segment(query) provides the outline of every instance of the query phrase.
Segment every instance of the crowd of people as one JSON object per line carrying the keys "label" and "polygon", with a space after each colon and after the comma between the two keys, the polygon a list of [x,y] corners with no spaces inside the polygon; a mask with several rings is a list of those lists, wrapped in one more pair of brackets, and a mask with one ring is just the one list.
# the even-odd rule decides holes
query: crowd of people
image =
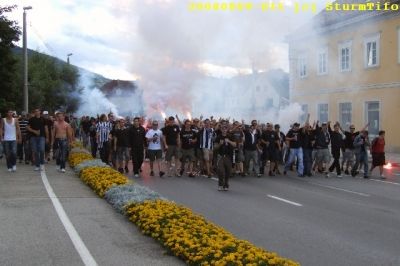
{"label": "crowd of people", "polygon": [[[16,171],[17,160],[34,165],[36,171],[43,170],[46,162],[54,158],[59,172],[65,172],[65,164],[70,145],[76,139],[80,139],[85,147],[90,148],[93,158],[97,157],[122,173],[129,173],[129,164],[133,163],[133,176],[140,177],[144,160],[148,160],[150,164],[150,176],[155,176],[156,171],[159,177],[185,175],[192,177],[203,175],[211,178],[215,173],[219,177],[218,190],[229,190],[229,177],[236,175],[241,176],[253,175],[260,177],[267,173],[270,176],[285,174],[290,170],[296,171],[299,177],[311,176],[320,173],[328,177],[332,171],[336,171],[336,176],[340,178],[343,172],[354,177],[361,172],[366,179],[375,167],[379,167],[380,178],[384,178],[383,169],[385,162],[385,131],[380,131],[379,136],[369,140],[367,125],[358,132],[352,124],[346,130],[337,122],[332,125],[328,122],[310,124],[309,114],[304,124],[294,123],[286,134],[280,131],[280,125],[271,123],[261,124],[255,119],[248,123],[229,119],[199,118],[180,120],[178,116],[172,116],[162,121],[147,120],[142,117],[128,118],[116,117],[111,113],[94,117],[84,116],[78,119],[60,112],[51,115],[46,111],[36,109],[30,114],[23,113],[19,116],[12,110],[8,111],[5,118],[0,120],[0,141],[2,142],[0,155],[5,154],[8,172]],[[368,152],[372,154],[372,165],[369,169]]]}

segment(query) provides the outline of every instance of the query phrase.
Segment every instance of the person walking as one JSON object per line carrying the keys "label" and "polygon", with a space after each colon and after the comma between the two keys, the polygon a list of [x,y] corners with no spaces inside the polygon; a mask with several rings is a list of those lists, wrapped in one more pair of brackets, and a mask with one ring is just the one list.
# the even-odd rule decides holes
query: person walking
{"label": "person walking", "polygon": [[[109,160],[110,148],[109,142],[111,137],[110,138],[110,133],[112,129],[112,124],[108,121],[107,120],[107,116],[103,113],[100,117],[100,121],[97,123],[96,128],[96,136],[98,148],[100,153],[100,157],[103,162],[107,164],[111,163],[110,162]],[[73,136],[74,138],[74,128],[71,126],[72,128]]]}
{"label": "person walking", "polygon": [[378,138],[377,136],[372,142],[371,147],[372,161],[372,165],[370,170],[371,174],[375,167],[379,167],[380,177],[381,179],[385,179],[385,177],[383,174],[383,166],[384,166],[386,162],[385,155],[385,131],[381,130],[378,134]]}
{"label": "person walking", "polygon": [[66,159],[69,145],[71,145],[73,141],[72,136],[72,129],[70,125],[65,121],[65,116],[63,112],[58,112],[56,119],[57,119],[54,123],[54,127],[51,146],[52,148],[54,145],[57,147],[56,160],[57,170],[65,174]]}
{"label": "person walking", "polygon": [[300,130],[300,124],[298,123],[294,123],[292,129],[289,130],[286,136],[286,141],[290,142],[289,143],[289,156],[288,160],[285,164],[284,171],[284,175],[286,175],[289,169],[294,161],[295,157],[297,158],[298,167],[297,168],[297,172],[299,177],[304,177],[303,151],[302,146],[302,130]]}
{"label": "person walking", "polygon": [[133,172],[135,177],[139,177],[139,173],[144,159],[144,150],[146,139],[146,133],[144,127],[140,125],[140,118],[135,116],[134,121],[134,122],[132,127],[130,127],[129,138],[131,149],[132,160],[133,166]]}
{"label": "person walking", "polygon": [[232,162],[234,150],[237,144],[232,137],[228,136],[228,129],[225,125],[221,129],[221,134],[216,138],[215,143],[216,148],[218,152],[217,168],[218,170],[218,190],[220,191],[225,190],[223,191],[228,191],[229,187],[229,177],[231,176],[232,166]]}
{"label": "person walking", "polygon": [[13,171],[14,172],[18,169],[16,168],[17,154],[17,143],[20,144],[21,142],[21,134],[18,121],[17,119],[13,117],[13,111],[9,110],[6,117],[3,120],[2,124],[2,128],[0,131],[0,139],[2,142],[6,159],[7,168],[9,172]]}
{"label": "person walking", "polygon": [[333,171],[336,167],[337,177],[342,178],[340,162],[339,161],[340,157],[340,153],[342,149],[344,146],[344,135],[340,130],[340,126],[339,122],[336,122],[334,126],[334,130],[332,131],[329,121],[328,126],[328,128],[331,140],[331,153],[334,159],[334,160],[330,167],[329,168],[329,172],[333,172]]}
{"label": "person walking", "polygon": [[165,173],[162,171],[161,162],[160,162],[162,158],[162,146],[161,142],[162,138],[162,131],[157,127],[159,126],[157,121],[152,121],[152,128],[148,130],[146,134],[146,138],[148,143],[147,155],[150,161],[150,176],[154,176],[154,161],[157,164],[160,178],[161,177],[163,177]]}
{"label": "person walking", "polygon": [[117,125],[114,130],[113,137],[114,137],[113,141],[113,149],[116,153],[118,168],[119,173],[124,173],[124,170],[127,174],[129,171],[128,166],[130,158],[129,145],[130,147],[129,138],[129,129],[126,125],[125,120],[124,118],[120,118]]}
{"label": "person walking", "polygon": [[180,130],[179,126],[175,124],[175,119],[172,115],[168,119],[167,125],[162,129],[163,135],[163,139],[164,147],[166,151],[165,160],[167,161],[169,170],[168,171],[168,176],[173,176],[172,157],[174,157],[175,163],[175,171],[174,171],[176,176],[180,176],[178,172],[177,171],[180,155],[179,156],[180,136]]}
{"label": "person walking", "polygon": [[368,136],[368,132],[367,130],[363,130],[359,135],[357,135],[355,139],[353,144],[355,148],[355,150],[356,160],[354,165],[352,168],[351,174],[354,178],[357,174],[359,165],[362,164],[364,167],[364,178],[369,178],[368,173],[369,168],[368,165],[368,150],[370,146],[370,144]]}
{"label": "person walking", "polygon": [[32,147],[32,151],[34,154],[35,167],[35,171],[44,170],[45,146],[46,143],[49,144],[49,133],[48,126],[45,120],[41,115],[40,109],[34,109],[34,116],[29,119],[27,129],[32,134],[30,140]]}

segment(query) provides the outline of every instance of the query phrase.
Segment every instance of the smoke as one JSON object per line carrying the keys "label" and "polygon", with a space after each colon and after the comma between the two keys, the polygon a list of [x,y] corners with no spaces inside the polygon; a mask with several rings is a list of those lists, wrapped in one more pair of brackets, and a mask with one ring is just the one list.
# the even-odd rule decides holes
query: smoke
{"label": "smoke", "polygon": [[81,104],[77,112],[78,116],[88,115],[89,116],[96,116],[101,114],[106,113],[112,112],[113,114],[118,115],[119,113],[116,105],[111,101],[105,97],[104,93],[100,91],[98,87],[94,87],[94,75],[91,75],[84,72],[80,71],[80,84],[83,88],[82,92],[80,96],[81,100]]}

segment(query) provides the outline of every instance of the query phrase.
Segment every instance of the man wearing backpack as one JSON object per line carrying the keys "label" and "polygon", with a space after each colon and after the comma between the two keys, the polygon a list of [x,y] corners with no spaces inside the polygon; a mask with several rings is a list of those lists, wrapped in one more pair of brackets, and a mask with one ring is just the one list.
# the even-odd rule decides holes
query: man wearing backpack
{"label": "man wearing backpack", "polygon": [[372,165],[370,170],[371,174],[373,170],[377,165],[379,167],[380,175],[381,180],[382,179],[386,179],[385,178],[383,174],[383,167],[385,163],[385,135],[385,131],[381,130],[383,131],[379,131],[378,137],[374,138],[372,142],[371,148],[372,160]]}

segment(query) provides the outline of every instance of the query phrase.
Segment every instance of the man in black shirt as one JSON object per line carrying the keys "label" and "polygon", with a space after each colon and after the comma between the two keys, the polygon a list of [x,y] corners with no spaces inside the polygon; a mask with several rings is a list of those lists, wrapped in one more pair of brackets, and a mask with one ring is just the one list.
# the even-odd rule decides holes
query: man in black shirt
{"label": "man in black shirt", "polygon": [[302,142],[302,133],[300,129],[300,124],[294,122],[293,127],[293,128],[289,130],[286,136],[286,140],[289,141],[289,158],[285,165],[284,172],[284,174],[286,174],[288,169],[289,169],[295,158],[296,156],[297,158],[298,166],[297,170],[299,178],[300,177],[304,177],[303,153],[301,140]]}
{"label": "man in black shirt", "polygon": [[181,146],[181,169],[179,175],[183,175],[185,167],[185,163],[187,159],[189,162],[189,169],[188,173],[189,177],[194,177],[193,170],[193,163],[195,160],[194,148],[195,148],[197,140],[197,135],[191,128],[191,123],[189,120],[185,120],[184,123],[184,127],[182,131],[180,132]]}
{"label": "man in black shirt", "polygon": [[35,163],[35,171],[44,170],[45,145],[45,143],[49,144],[49,135],[48,126],[46,123],[45,119],[41,117],[40,109],[35,109],[33,117],[29,119],[27,129],[31,134],[30,140],[32,147],[32,152],[34,153]]}
{"label": "man in black shirt", "polygon": [[266,129],[262,134],[261,138],[261,142],[263,145],[262,165],[261,166],[260,173],[263,174],[266,163],[269,159],[270,163],[269,176],[273,176],[276,174],[272,173],[277,166],[278,156],[278,151],[280,147],[279,138],[277,134],[273,129],[273,127],[271,123],[267,123],[266,128]]}
{"label": "man in black shirt", "polygon": [[309,124],[308,121],[303,128],[302,131],[302,143],[303,153],[304,175],[311,176],[312,176],[311,172],[312,166],[312,160],[313,162],[312,155],[313,148],[315,141],[315,133],[313,129]]}
{"label": "man in black shirt", "polygon": [[229,187],[229,178],[231,174],[232,166],[232,159],[235,146],[236,148],[236,143],[232,138],[228,136],[228,130],[225,126],[221,128],[221,134],[216,138],[215,145],[218,152],[218,157],[217,166],[219,179],[218,182],[218,190],[220,191],[222,190],[227,191]]}
{"label": "man in black shirt", "polygon": [[[124,168],[126,173],[128,173],[129,172],[128,167],[130,157],[129,150],[129,129],[125,124],[125,120],[121,118],[118,122],[117,126],[115,127],[113,136],[114,138],[113,149],[116,153],[117,160],[118,166],[118,170],[120,173],[124,173]],[[124,164],[124,160],[125,162],[125,167]]]}
{"label": "man in black shirt", "polygon": [[328,129],[328,124],[324,122],[320,127],[317,126],[315,131],[316,137],[315,145],[316,153],[316,163],[318,166],[319,173],[320,172],[324,171],[326,177],[330,177],[327,169],[329,162],[330,164],[331,157],[329,151],[329,146],[331,141],[330,139],[330,135]]}
{"label": "man in black shirt", "polygon": [[339,161],[340,156],[340,152],[342,148],[344,145],[343,136],[340,130],[340,125],[337,121],[334,126],[334,130],[333,132],[330,126],[330,123],[328,123],[328,128],[331,140],[331,153],[334,159],[334,161],[331,165],[329,169],[331,173],[335,167],[336,168],[337,174],[338,177],[342,177],[341,173],[341,169]]}
{"label": "man in black shirt", "polygon": [[178,147],[180,146],[180,131],[179,126],[175,124],[175,120],[173,116],[172,116],[168,118],[168,123],[162,130],[164,147],[166,151],[165,159],[168,163],[169,170],[168,172],[168,176],[172,176],[172,166],[171,162],[173,156],[175,159],[175,175],[178,176],[180,175],[176,172],[179,160],[179,151]]}
{"label": "man in black shirt", "polygon": [[[349,171],[349,167],[353,165],[355,157],[355,151],[353,143],[357,135],[358,136],[360,132],[360,131],[355,131],[355,127],[352,123],[349,128],[349,131],[344,131],[345,138],[344,143],[344,150],[341,168],[343,169],[346,175],[350,175]],[[362,131],[364,131],[369,125],[369,123],[361,130]],[[341,131],[343,132],[343,130],[341,127]],[[345,166],[346,163],[346,168]]]}
{"label": "man in black shirt", "polygon": [[259,140],[261,136],[261,132],[258,128],[256,119],[251,122],[252,123],[251,127],[246,129],[244,133],[244,141],[245,163],[245,170],[248,175],[250,170],[249,168],[250,162],[252,159],[253,161],[254,167],[257,177],[261,177],[261,174],[259,172],[260,168],[259,163],[259,153],[258,148]]}
{"label": "man in black shirt", "polygon": [[139,172],[141,168],[143,162],[144,154],[144,147],[146,140],[145,136],[146,134],[145,129],[140,124],[140,119],[139,117],[135,117],[133,126],[130,128],[129,137],[130,142],[132,159],[134,176],[139,178]]}

